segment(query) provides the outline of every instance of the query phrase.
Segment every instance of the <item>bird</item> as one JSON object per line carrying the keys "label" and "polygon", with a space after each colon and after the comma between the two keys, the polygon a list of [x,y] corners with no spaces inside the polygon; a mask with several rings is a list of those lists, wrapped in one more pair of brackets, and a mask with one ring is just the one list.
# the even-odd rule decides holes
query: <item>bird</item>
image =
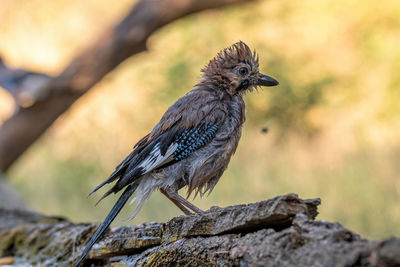
{"label": "bird", "polygon": [[[95,243],[100,239],[111,223],[135,191],[136,195],[131,202],[136,202],[136,208],[130,218],[135,217],[144,203],[154,191],[158,190],[170,200],[186,215],[203,213],[203,211],[191,203],[187,199],[191,194],[203,196],[213,190],[226,168],[238,145],[246,115],[246,111],[243,96],[247,93],[253,91],[261,86],[275,86],[279,84],[277,80],[259,72],[259,57],[256,52],[251,50],[242,40],[220,51],[201,71],[202,75],[199,82],[187,93],[170,106],[151,132],[138,141],[133,150],[116,168],[109,177],[92,191],[89,196],[106,185],[115,182],[111,188],[101,197],[99,201],[111,194],[124,190],[122,194],[104,221],[99,227],[86,246],[81,255],[75,263],[75,267],[79,266]],[[177,191],[187,186],[187,198],[182,197]]]}
{"label": "bird", "polygon": [[11,68],[6,65],[0,56],[0,86],[10,93],[14,99],[15,103],[15,113],[21,108],[27,108],[31,106],[36,102],[45,98],[46,98],[49,92],[45,91],[45,86],[53,77],[46,74],[22,69],[17,69]]}

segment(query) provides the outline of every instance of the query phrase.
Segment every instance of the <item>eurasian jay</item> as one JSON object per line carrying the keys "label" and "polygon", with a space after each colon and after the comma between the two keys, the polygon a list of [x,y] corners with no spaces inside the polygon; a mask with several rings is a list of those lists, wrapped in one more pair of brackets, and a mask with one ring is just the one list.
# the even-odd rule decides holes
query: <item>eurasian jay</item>
{"label": "eurasian jay", "polygon": [[94,189],[90,194],[95,192],[106,184],[116,182],[104,195],[100,200],[112,193],[124,191],[102,224],[89,242],[75,265],[77,267],[105,231],[127,201],[136,190],[136,195],[132,201],[137,203],[136,209],[130,218],[133,218],[153,192],[158,189],[180,209],[188,216],[192,211],[201,215],[202,211],[178,194],[178,189],[188,186],[187,196],[193,194],[203,196],[206,192],[210,193],[227,167],[229,162],[237,147],[241,134],[242,127],[245,120],[245,104],[243,98],[244,94],[252,91],[259,86],[275,86],[279,83],[274,79],[259,72],[259,58],[244,42],[240,41],[223,50],[202,69],[202,76],[200,81],[192,90],[172,104],[152,131],[138,142],[132,151],[106,180]]}

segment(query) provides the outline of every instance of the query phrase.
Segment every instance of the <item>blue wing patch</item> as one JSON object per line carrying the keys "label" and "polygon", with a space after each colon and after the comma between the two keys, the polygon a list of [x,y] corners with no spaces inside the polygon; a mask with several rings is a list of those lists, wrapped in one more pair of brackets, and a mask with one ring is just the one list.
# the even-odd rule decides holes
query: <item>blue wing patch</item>
{"label": "blue wing patch", "polygon": [[191,153],[204,146],[214,137],[218,129],[218,125],[207,125],[200,127],[196,128],[192,128],[185,130],[179,135],[176,138],[174,142],[178,144],[177,148],[173,154],[173,157],[175,162],[183,159],[189,156]]}

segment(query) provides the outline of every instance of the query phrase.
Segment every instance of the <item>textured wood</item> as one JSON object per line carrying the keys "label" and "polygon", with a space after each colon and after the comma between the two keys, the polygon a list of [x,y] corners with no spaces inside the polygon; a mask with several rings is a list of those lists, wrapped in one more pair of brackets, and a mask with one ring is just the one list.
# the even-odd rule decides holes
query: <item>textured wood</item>
{"label": "textured wood", "polygon": [[[315,220],[320,199],[302,200],[295,193],[248,205],[239,205],[223,208],[213,207],[202,215],[181,216],[176,217],[165,223],[153,223],[127,227],[120,227],[107,233],[104,238],[95,245],[86,260],[86,265],[103,266],[400,266],[400,239],[394,238],[379,242],[366,240],[337,223]],[[27,212],[0,209],[0,258],[11,257],[15,264],[29,264],[36,265],[40,263],[46,266],[69,266],[78,258],[86,243],[98,226],[94,224],[74,224],[64,219],[44,216]]]}

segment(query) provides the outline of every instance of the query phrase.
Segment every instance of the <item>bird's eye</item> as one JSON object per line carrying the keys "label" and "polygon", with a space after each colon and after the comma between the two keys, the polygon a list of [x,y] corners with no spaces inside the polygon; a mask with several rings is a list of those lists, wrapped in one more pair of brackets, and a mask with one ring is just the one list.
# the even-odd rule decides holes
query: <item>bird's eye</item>
{"label": "bird's eye", "polygon": [[242,67],[239,69],[239,73],[242,75],[246,75],[248,73],[248,69],[244,67]]}

